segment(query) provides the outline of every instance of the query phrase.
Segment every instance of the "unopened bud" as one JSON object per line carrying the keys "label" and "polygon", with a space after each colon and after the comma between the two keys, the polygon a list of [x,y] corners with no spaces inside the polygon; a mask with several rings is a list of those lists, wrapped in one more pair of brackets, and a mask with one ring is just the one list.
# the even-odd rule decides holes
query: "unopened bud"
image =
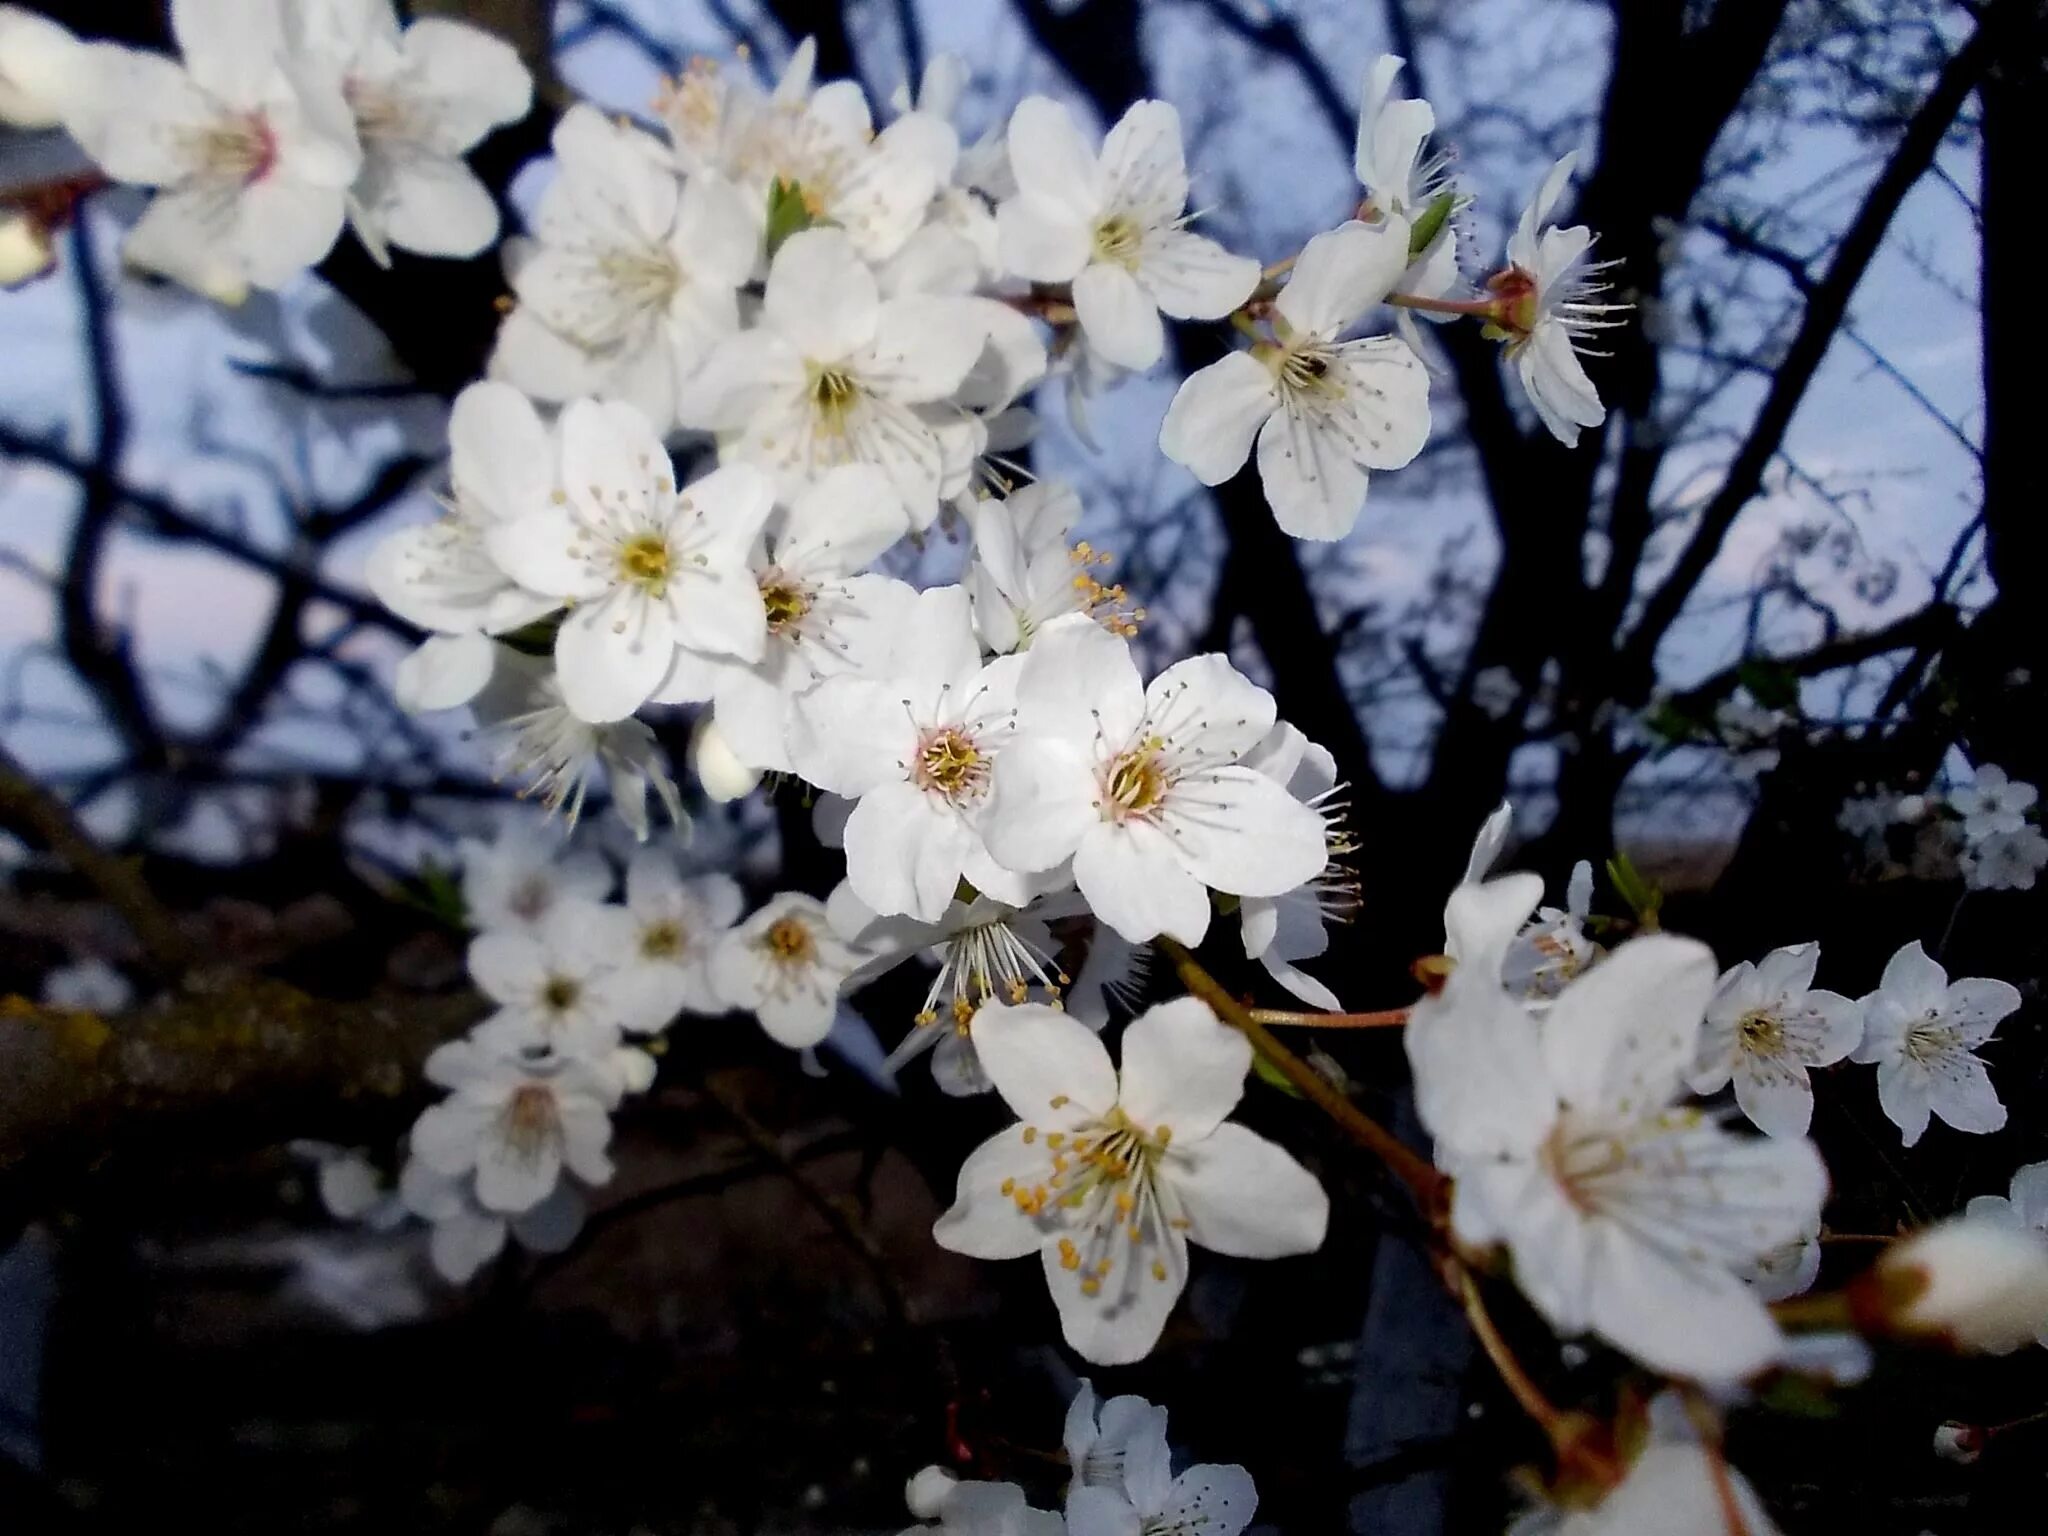
{"label": "unopened bud", "polygon": [[1934,1434],[1933,1449],[1937,1458],[1963,1465],[1973,1464],[1981,1458],[1988,1438],[1982,1427],[1951,1420],[1939,1425]]}
{"label": "unopened bud", "polygon": [[700,716],[693,730],[688,750],[688,761],[708,796],[714,801],[727,802],[738,799],[752,791],[760,782],[762,773],[741,763],[716,725],[711,712]]}
{"label": "unopened bud", "polygon": [[48,229],[40,218],[22,208],[0,207],[0,288],[12,288],[47,273],[54,264],[54,253]]}
{"label": "unopened bud", "polygon": [[1870,1329],[1946,1345],[1961,1351],[2004,1354],[2048,1334],[2048,1240],[2028,1228],[1968,1215],[1945,1220],[1893,1246],[1852,1290],[1852,1306]]}
{"label": "unopened bud", "polygon": [[948,1498],[959,1481],[951,1472],[937,1465],[928,1465],[912,1476],[905,1485],[905,1499],[912,1516],[920,1521],[938,1520]]}

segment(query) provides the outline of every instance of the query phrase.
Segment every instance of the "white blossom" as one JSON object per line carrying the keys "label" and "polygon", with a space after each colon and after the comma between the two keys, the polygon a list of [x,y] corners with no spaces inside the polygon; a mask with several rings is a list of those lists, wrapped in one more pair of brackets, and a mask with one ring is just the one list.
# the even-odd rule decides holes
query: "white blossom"
{"label": "white blossom", "polygon": [[1124,1488],[1077,1483],[1069,1491],[1066,1511],[1068,1536],[1144,1536],[1149,1533],[1202,1531],[1205,1536],[1238,1536],[1249,1524],[1258,1504],[1255,1486],[1248,1472],[1239,1465],[1196,1464],[1170,1480],[1162,1457],[1153,1476],[1136,1479],[1127,1476]]}
{"label": "white blossom", "polygon": [[1025,654],[1016,682],[1017,734],[996,761],[984,835],[997,861],[1014,870],[1049,870],[1072,858],[1074,880],[1097,915],[1135,943],[1166,933],[1188,944],[1198,943],[1209,925],[1208,888],[1243,896],[1280,896],[1316,877],[1328,861],[1322,817],[1264,774],[1239,764],[1274,725],[1274,701],[1217,654],[1184,659],[1144,687],[1127,643],[1084,618],[1069,617],[1048,628]]}
{"label": "white blossom", "polygon": [[2044,866],[2048,868],[2048,837],[2032,827],[2023,827],[2016,831],[1994,831],[1966,845],[1959,862],[1970,889],[1989,890],[1996,889],[2031,890]]}
{"label": "white blossom", "polygon": [[1510,1536],[1705,1536],[1780,1536],[1777,1528],[1743,1473],[1728,1463],[1718,1447],[1707,1448],[1676,1395],[1666,1394],[1650,1403],[1650,1438],[1628,1467],[1625,1477],[1592,1508],[1543,1510],[1516,1523]]}
{"label": "white blossom", "polygon": [[1178,112],[1165,101],[1140,101],[1108,133],[1098,156],[1089,146],[1065,107],[1046,97],[1032,96],[1018,104],[1007,133],[1009,160],[1019,191],[997,209],[1000,260],[1008,271],[1036,282],[1071,283],[1074,306],[1091,347],[1118,367],[1141,370],[1156,364],[1165,349],[1161,312],[1183,319],[1216,319],[1228,314],[1249,297],[1259,278],[1259,265],[1185,229],[1188,188]]}
{"label": "white blossom", "polygon": [[352,118],[338,88],[315,78],[288,54],[282,8],[272,0],[175,0],[169,18],[181,61],[108,44],[91,44],[61,87],[64,125],[110,179],[160,189],[122,246],[126,261],[235,303],[248,286],[276,289],[326,256],[343,228],[346,195],[362,162]]}
{"label": "white blossom", "polygon": [[[1037,998],[1057,1006],[1070,979],[1058,960],[1061,947],[1047,924],[1087,914],[1086,903],[1071,890],[1040,897],[1020,909],[978,894],[972,901],[953,900],[935,922],[877,914],[857,897],[849,881],[836,888],[826,905],[835,929],[874,956],[849,980],[848,990],[857,990],[915,955],[937,967],[911,1030],[886,1060],[892,1073],[929,1051],[934,1082],[949,1096],[967,1096],[986,1092],[993,1086],[980,1066],[969,1028],[977,1010],[990,1003],[1020,1004]],[[1098,1030],[1106,1017],[1098,1013],[1082,1020]]]}
{"label": "white blossom", "polygon": [[557,838],[535,835],[529,826],[507,820],[492,843],[466,838],[460,845],[462,876],[461,890],[470,927],[481,930],[513,930],[533,933],[557,906],[573,901],[600,902],[613,886],[613,874],[601,855],[586,847],[565,852]]}
{"label": "white blossom", "polygon": [[[1452,1222],[1462,1241],[1509,1247],[1516,1280],[1539,1311],[1562,1333],[1594,1332],[1657,1371],[1728,1381],[1758,1371],[1778,1353],[1780,1337],[1760,1297],[1740,1278],[1761,1255],[1817,1226],[1827,1175],[1814,1148],[1804,1140],[1739,1138],[1695,1110],[1677,1107],[1683,1073],[1696,1058],[1700,1026],[1716,979],[1712,955],[1694,941],[1657,934],[1633,940],[1566,986],[1542,1021],[1506,994],[1481,957],[1466,952],[1439,994],[1418,1002],[1404,1036],[1415,1078],[1418,1113],[1437,1141],[1437,1163],[1456,1177]],[[1513,878],[1454,891],[1453,908],[1534,895],[1523,880]]]}
{"label": "white blossom", "polygon": [[1112,631],[1129,637],[1145,615],[1143,609],[1132,607],[1122,586],[1104,583],[1093,574],[1112,558],[1085,541],[1069,546],[1068,536],[1083,514],[1078,495],[1065,484],[1041,481],[1017,487],[1006,496],[973,499],[965,510],[974,539],[974,558],[963,581],[971,597],[975,628],[984,648],[999,655],[1024,650],[1047,625],[1069,613],[1085,613]]}
{"label": "white blossom", "polygon": [[787,745],[788,709],[796,697],[827,677],[870,672],[885,661],[896,626],[915,594],[907,583],[863,570],[909,530],[908,517],[887,477],[870,464],[836,466],[770,520],[750,559],[768,621],[763,654],[754,663],[680,648],[654,699],[666,703],[711,701],[723,745],[745,768],[794,772]]}
{"label": "white blossom", "polygon": [[715,344],[738,327],[736,291],[753,270],[759,251],[758,222],[735,189],[714,174],[698,174],[680,185],[655,140],[583,104],[565,112],[552,138],[560,170],[541,201],[534,240],[508,248],[508,274],[519,303],[501,331],[491,371],[540,399],[558,401],[589,394],[630,402],[662,433],[675,424],[679,392]]}
{"label": "white blossom", "polygon": [[585,721],[567,706],[556,670],[549,664],[500,646],[488,682],[472,703],[480,723],[501,742],[499,760],[502,770],[527,781],[521,795],[536,795],[551,814],[559,810],[572,830],[578,822],[593,768],[604,774],[613,808],[640,842],[652,833],[647,799],[651,790],[674,826],[687,832],[689,823],[663,751],[647,724],[630,717],[600,725]]}
{"label": "white blossom", "polygon": [[635,946],[634,922],[621,907],[573,898],[556,902],[535,924],[482,932],[470,944],[467,960],[472,981],[496,1006],[491,1016],[473,1032],[475,1038],[506,1050],[546,1047],[574,1054],[598,1055],[613,1046],[628,1016],[620,974]]}
{"label": "white blossom", "polygon": [[888,662],[869,677],[846,675],[826,679],[793,700],[788,748],[798,772],[811,783],[857,801],[844,829],[848,879],[857,895],[878,913],[934,921],[944,912],[964,876],[977,890],[1016,906],[1029,898],[1031,882],[992,860],[981,835],[995,763],[1013,735],[1019,658],[1005,657],[984,665],[973,633],[965,588],[955,585],[928,589],[912,598],[895,631]]}
{"label": "white blossom", "polygon": [[1166,1435],[1167,1411],[1138,1396],[1124,1395],[1101,1401],[1090,1382],[1084,1378],[1068,1409],[1061,1437],[1074,1485],[1129,1492],[1132,1484],[1148,1490],[1163,1480],[1170,1482],[1170,1454]]}
{"label": "white blossom", "polygon": [[0,5],[0,122],[17,128],[34,129],[57,127],[63,122],[69,100],[76,93],[75,71],[88,65],[81,41],[64,27],[40,13],[18,5]]}
{"label": "white blossom", "polygon": [[1399,337],[1383,336],[1346,341],[1340,338],[1391,291],[1407,265],[1408,227],[1391,215],[1375,226],[1354,222],[1310,239],[1274,304],[1276,341],[1229,354],[1189,377],[1179,388],[1162,424],[1159,447],[1207,485],[1221,484],[1237,472],[1256,443],[1261,482],[1280,528],[1296,537],[1333,541],[1351,532],[1366,501],[1369,469],[1397,469],[1412,461],[1427,440],[1430,426],[1427,374],[1418,355]]}
{"label": "white blossom", "polygon": [[583,1194],[565,1179],[532,1207],[512,1215],[485,1208],[475,1197],[473,1176],[445,1174],[415,1155],[402,1168],[398,1192],[407,1209],[432,1224],[428,1253],[437,1272],[451,1283],[464,1284],[501,1252],[509,1234],[531,1252],[554,1253],[566,1250],[582,1226],[587,1209]]}
{"label": "white blossom", "polygon": [[1962,819],[1964,835],[1972,843],[1982,842],[1996,834],[2015,834],[2025,829],[2027,814],[2037,803],[2038,791],[2034,785],[2010,779],[2005,770],[1993,764],[1983,764],[1976,769],[1973,783],[1951,791],[1947,797],[1949,805]]}
{"label": "white blossom", "polygon": [[458,1041],[438,1049],[427,1063],[429,1079],[450,1090],[450,1096],[425,1111],[411,1131],[413,1156],[435,1171],[448,1176],[475,1175],[474,1196],[486,1211],[508,1214],[529,1211],[555,1190],[565,1169],[591,1185],[608,1182],[613,1168],[606,1151],[611,1131],[609,1112],[618,1099],[611,1085],[589,1062],[553,1056],[538,1062]]}
{"label": "white blossom", "polygon": [[2012,985],[1996,979],[1970,978],[1950,983],[1945,970],[1925,953],[1917,939],[1896,951],[1882,975],[1878,990],[1863,998],[1864,1036],[1851,1059],[1877,1066],[1879,1104],[1902,1133],[1905,1146],[1916,1145],[1933,1115],[1960,1131],[1983,1134],[2002,1128],[2007,1113],[1975,1048],[1987,1042],[2000,1021],[2019,1007],[2020,996]]}
{"label": "white blossom", "polygon": [[460,158],[495,128],[525,118],[532,101],[532,78],[512,46],[486,31],[446,18],[424,17],[401,30],[391,0],[294,0],[286,15],[295,35],[293,53],[309,62],[347,102],[362,151],[362,163],[348,197],[349,222],[380,264],[394,247],[442,257],[472,257],[495,241],[500,226],[493,194]]}
{"label": "white blossom", "polygon": [[1578,861],[1568,882],[1566,907],[1540,906],[1534,918],[1519,931],[1502,956],[1502,980],[1507,989],[1535,1008],[1544,1006],[1598,957],[1599,948],[1584,931],[1591,907],[1593,880],[1590,862]]}
{"label": "white blossom", "polygon": [[1509,306],[1501,327],[1507,337],[1507,355],[1545,427],[1567,447],[1575,446],[1582,428],[1600,426],[1606,411],[1579,358],[1600,330],[1622,323],[1618,316],[1628,306],[1601,301],[1608,287],[1599,275],[1605,265],[1588,260],[1594,236],[1585,225],[1562,228],[1546,225],[1577,162],[1573,152],[1554,164],[1508,242],[1509,271],[1492,280],[1497,293]]}
{"label": "white blossom", "polygon": [[560,485],[542,506],[489,530],[494,558],[531,590],[544,591],[572,605],[556,636],[554,654],[564,699],[581,718],[600,723],[622,719],[644,704],[668,674],[679,646],[754,662],[763,654],[767,629],[766,611],[747,558],[773,506],[767,479],[747,465],[730,465],[678,491],[660,437],[637,410],[623,403],[576,400],[562,414]]}
{"label": "white blossom", "polygon": [[372,592],[397,615],[434,633],[399,666],[395,687],[400,702],[411,711],[451,708],[473,699],[490,679],[496,657],[490,638],[533,623],[558,607],[556,598],[521,587],[494,559],[490,532],[543,506],[557,479],[557,454],[552,435],[528,400],[507,385],[480,381],[457,395],[448,421],[451,491],[437,522],[398,529],[372,548],[364,574]]}
{"label": "white blossom", "polygon": [[1300,969],[1298,962],[1320,956],[1328,950],[1330,925],[1350,921],[1360,901],[1358,883],[1344,859],[1356,848],[1343,818],[1346,807],[1333,755],[1282,720],[1243,762],[1283,784],[1293,797],[1323,817],[1327,864],[1312,880],[1277,897],[1245,897],[1239,904],[1240,930],[1246,958],[1257,960],[1278,985],[1312,1007],[1341,1012],[1342,1004],[1325,984]]}
{"label": "white blossom", "polygon": [[721,458],[755,464],[775,477],[780,496],[791,499],[837,464],[870,462],[887,474],[916,527],[929,526],[937,511],[946,460],[939,436],[920,408],[949,398],[980,358],[987,333],[978,305],[945,295],[884,297],[844,231],[821,227],[788,237],[771,263],[759,323],[719,343],[685,391],[679,412],[682,423],[721,434]]}
{"label": "white blossom", "polygon": [[1708,1009],[1689,1083],[1695,1093],[1715,1094],[1733,1079],[1737,1103],[1752,1122],[1771,1136],[1804,1136],[1810,1124],[1814,1102],[1809,1070],[1843,1060],[1862,1041],[1863,1007],[1854,1000],[1811,986],[1820,956],[1817,943],[1775,949],[1759,963],[1743,961],[1723,974]]}
{"label": "white blossom", "polygon": [[[1406,61],[1395,55],[1380,55],[1369,65],[1363,90],[1354,157],[1354,172],[1367,194],[1359,217],[1375,221],[1389,216],[1409,226],[1410,264],[1395,286],[1402,292],[1425,298],[1441,298],[1460,285],[1456,217],[1471,200],[1456,191],[1449,179],[1449,154],[1430,151],[1429,138],[1435,127],[1435,113],[1426,100],[1393,96],[1392,85]],[[1411,345],[1418,344],[1411,318],[1418,313],[1433,321],[1447,322],[1453,317],[1403,308],[1396,317]],[[1420,250],[1414,249],[1414,233],[1427,217],[1436,219],[1435,227]]]}
{"label": "white blossom", "polygon": [[730,1006],[710,982],[711,957],[725,934],[738,922],[743,906],[742,893],[732,877],[718,872],[686,877],[672,854],[656,847],[639,850],[626,870],[625,911],[634,929],[631,946],[619,960],[617,976],[611,982],[626,1030],[650,1034],[666,1028],[680,1013],[719,1014]]}
{"label": "white blossom", "polygon": [[1183,998],[1151,1009],[1124,1031],[1121,1075],[1098,1038],[1082,1023],[1042,1004],[984,1006],[971,1027],[982,1064],[1020,1123],[984,1142],[962,1167],[956,1201],[933,1229],[941,1246],[985,1260],[1040,1255],[1068,1344],[1097,1364],[1129,1363],[1149,1353],[1186,1281],[1188,1243],[1243,1257],[1275,1257],[1318,1249],[1327,1223],[1328,1201],[1316,1180],[1280,1148],[1225,1118],[1240,1096],[1251,1059],[1250,1044],[1194,998]]}
{"label": "white blossom", "polygon": [[709,975],[714,991],[733,1008],[754,1013],[770,1037],[793,1050],[815,1046],[831,1032],[840,990],[867,956],[832,929],[824,904],[803,893],[787,892],[774,897],[720,939],[712,955]]}

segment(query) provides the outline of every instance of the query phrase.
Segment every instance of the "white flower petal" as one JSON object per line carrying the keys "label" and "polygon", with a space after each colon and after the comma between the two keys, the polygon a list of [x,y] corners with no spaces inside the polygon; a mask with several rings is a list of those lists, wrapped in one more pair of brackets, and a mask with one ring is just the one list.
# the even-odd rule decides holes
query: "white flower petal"
{"label": "white flower petal", "polygon": [[1077,314],[1090,346],[1108,363],[1136,371],[1148,369],[1160,359],[1164,348],[1164,330],[1157,305],[1130,271],[1112,263],[1094,262],[1073,278],[1072,291]]}
{"label": "white flower petal", "polygon": [[1252,1060],[1252,1046],[1241,1032],[1221,1022],[1205,1002],[1189,996],[1151,1007],[1128,1027],[1123,1036],[1119,1104],[1138,1124],[1154,1131],[1170,1125],[1176,1148],[1199,1141],[1214,1131],[1239,1101]]}
{"label": "white flower petal", "polygon": [[1259,429],[1280,405],[1279,391],[1273,372],[1247,352],[1233,352],[1188,377],[1177,390],[1160,428],[1159,447],[1168,458],[1186,466],[1203,485],[1218,485],[1231,478],[1244,465]]}

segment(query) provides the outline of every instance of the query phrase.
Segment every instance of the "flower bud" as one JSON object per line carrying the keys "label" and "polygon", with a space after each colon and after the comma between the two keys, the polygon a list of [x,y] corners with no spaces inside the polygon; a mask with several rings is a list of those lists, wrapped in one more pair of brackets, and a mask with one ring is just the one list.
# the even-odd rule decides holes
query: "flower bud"
{"label": "flower bud", "polygon": [[928,1465],[911,1477],[905,1487],[906,1502],[913,1517],[922,1521],[937,1520],[940,1516],[945,1502],[959,1481],[951,1472],[937,1465]]}
{"label": "flower bud", "polygon": [[2004,1354],[2048,1333],[2048,1240],[2031,1230],[1988,1219],[1963,1216],[1945,1220],[1895,1245],[1855,1287],[1851,1300],[1859,1316],[1875,1330],[1938,1343],[1963,1351]]}
{"label": "flower bud", "polygon": [[693,730],[688,751],[690,765],[709,797],[717,802],[728,802],[744,796],[758,785],[762,776],[758,770],[749,768],[740,762],[716,725],[712,715],[708,712],[700,716]]}
{"label": "flower bud", "polygon": [[1987,1437],[1982,1427],[1951,1420],[1936,1427],[1932,1449],[1938,1458],[1962,1465],[1974,1464],[1982,1456]]}
{"label": "flower bud", "polygon": [[41,220],[26,210],[10,207],[0,207],[0,289],[12,288],[42,275],[51,269],[55,259],[49,232]]}

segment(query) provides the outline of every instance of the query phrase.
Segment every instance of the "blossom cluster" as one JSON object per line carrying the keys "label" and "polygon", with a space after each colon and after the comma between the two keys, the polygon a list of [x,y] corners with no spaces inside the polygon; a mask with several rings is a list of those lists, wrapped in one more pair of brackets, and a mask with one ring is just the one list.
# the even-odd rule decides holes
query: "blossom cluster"
{"label": "blossom cluster", "polygon": [[1888,861],[1893,828],[1910,828],[1916,839],[1913,861],[1915,872],[1950,878],[1959,872],[1969,890],[2031,890],[2048,861],[2048,837],[2041,832],[2038,787],[2012,779],[1997,764],[1981,763],[1967,783],[1923,793],[1895,794],[1880,790],[1846,800],[1837,818],[1840,829],[1858,839],[1873,861]]}
{"label": "blossom cluster", "polygon": [[174,0],[168,10],[179,58],[112,44],[78,42],[56,25],[7,7],[5,39],[12,120],[62,126],[109,180],[156,189],[148,209],[123,241],[124,260],[226,302],[239,302],[251,287],[277,289],[329,254],[346,225],[380,263],[396,248],[441,258],[474,256],[496,242],[500,223],[496,200],[462,157],[493,130],[526,117],[534,95],[530,73],[511,45],[479,28],[432,16],[401,27],[391,0]]}

